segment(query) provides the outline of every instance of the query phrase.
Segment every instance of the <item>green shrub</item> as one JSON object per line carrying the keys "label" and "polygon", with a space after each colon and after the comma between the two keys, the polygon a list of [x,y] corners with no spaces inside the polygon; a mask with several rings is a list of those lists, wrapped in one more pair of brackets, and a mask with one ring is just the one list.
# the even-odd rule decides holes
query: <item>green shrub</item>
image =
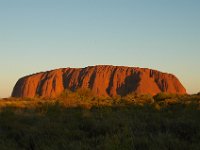
{"label": "green shrub", "polygon": [[130,93],[128,94],[122,98],[128,101],[130,101],[135,102],[138,97],[138,94],[136,93]]}
{"label": "green shrub", "polygon": [[142,105],[146,103],[154,103],[154,100],[152,95],[148,94],[143,94],[131,93],[122,98],[124,102],[129,102],[126,104],[140,104]]}
{"label": "green shrub", "polygon": [[178,96],[175,94],[163,93],[159,93],[153,97],[156,102],[165,101],[163,100],[175,98]]}
{"label": "green shrub", "polygon": [[154,101],[153,96],[149,94],[144,94],[140,96],[139,99],[140,99],[144,102],[149,103],[153,103]]}

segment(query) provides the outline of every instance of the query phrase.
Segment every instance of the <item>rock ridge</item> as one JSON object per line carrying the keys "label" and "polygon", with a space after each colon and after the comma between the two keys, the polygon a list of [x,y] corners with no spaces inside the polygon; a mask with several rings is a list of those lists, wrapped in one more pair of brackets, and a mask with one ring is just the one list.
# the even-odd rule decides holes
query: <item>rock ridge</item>
{"label": "rock ridge", "polygon": [[19,79],[13,89],[12,97],[28,97],[32,98],[36,96],[47,97],[55,97],[59,95],[66,89],[73,91],[80,88],[89,88],[95,95],[100,96],[118,96],[116,95],[124,96],[130,93],[134,92],[140,94],[148,94],[155,95],[158,93],[162,92],[178,94],[185,94],[186,90],[177,78],[177,77],[171,74],[167,73],[163,73],[159,71],[146,68],[132,67],[121,66],[101,65],[95,66],[90,66],[83,68],[64,68],[43,72],[38,73],[26,76]]}

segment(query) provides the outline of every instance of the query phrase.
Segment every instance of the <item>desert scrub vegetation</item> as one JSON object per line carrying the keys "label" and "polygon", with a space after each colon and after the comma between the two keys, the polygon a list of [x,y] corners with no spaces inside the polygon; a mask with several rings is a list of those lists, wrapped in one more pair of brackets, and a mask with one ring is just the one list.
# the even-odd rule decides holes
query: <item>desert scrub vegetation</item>
{"label": "desert scrub vegetation", "polygon": [[143,94],[143,95],[135,93],[131,93],[127,95],[122,97],[122,96],[109,97],[103,96],[95,96],[91,90],[89,89],[78,89],[74,92],[70,91],[71,90],[66,90],[53,100],[58,100],[58,101],[63,103],[66,106],[84,106],[89,108],[93,106],[108,106],[128,104],[137,104],[142,105],[146,103],[153,103],[154,101],[153,96],[152,96],[148,94]]}
{"label": "desert scrub vegetation", "polygon": [[117,150],[115,149],[124,150],[136,149],[137,150],[150,149],[161,150],[159,149],[190,150],[199,149],[200,127],[200,112],[197,106],[188,105],[185,107],[182,105],[175,105],[174,108],[170,107],[166,107],[156,110],[151,104],[146,104],[142,106],[138,105],[117,106],[94,106],[89,109],[86,109],[82,107],[65,107],[57,102],[54,103],[43,103],[35,108],[30,109],[11,107],[3,107],[0,113],[0,150],[58,150],[62,149],[79,150],[103,150]]}
{"label": "desert scrub vegetation", "polygon": [[[131,94],[126,97],[104,98],[106,97],[96,97],[88,91],[73,92],[65,91],[65,93],[54,99],[5,99],[0,101],[0,150],[58,150],[62,149],[73,150],[119,150],[151,150],[166,150],[170,149],[179,150],[197,150],[200,146],[200,110],[199,108],[200,96],[196,95],[189,95],[163,96],[162,100],[157,100],[153,97],[149,95],[141,95]],[[81,103],[77,104],[71,102],[66,102],[71,99]],[[149,101],[142,104],[145,100]]]}

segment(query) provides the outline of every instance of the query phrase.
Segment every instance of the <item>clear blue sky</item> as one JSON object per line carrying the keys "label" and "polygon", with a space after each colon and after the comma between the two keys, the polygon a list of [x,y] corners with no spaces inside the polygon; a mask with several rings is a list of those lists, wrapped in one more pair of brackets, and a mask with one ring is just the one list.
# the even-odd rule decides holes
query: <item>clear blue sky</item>
{"label": "clear blue sky", "polygon": [[18,78],[36,72],[44,71],[62,67],[84,67],[89,65],[104,64],[146,67],[172,73],[178,77],[186,88],[189,93],[194,93],[200,91],[200,0],[0,0],[0,66],[1,70],[0,79],[0,97],[5,97],[10,96],[13,87]]}

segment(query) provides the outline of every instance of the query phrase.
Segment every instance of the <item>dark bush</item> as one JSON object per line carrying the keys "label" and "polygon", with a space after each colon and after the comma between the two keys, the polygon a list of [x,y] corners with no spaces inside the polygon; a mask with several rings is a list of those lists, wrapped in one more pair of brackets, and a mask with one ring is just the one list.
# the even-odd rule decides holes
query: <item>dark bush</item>
{"label": "dark bush", "polygon": [[159,93],[153,97],[156,102],[163,101],[167,99],[177,98],[176,97],[178,96],[175,94],[163,93]]}

